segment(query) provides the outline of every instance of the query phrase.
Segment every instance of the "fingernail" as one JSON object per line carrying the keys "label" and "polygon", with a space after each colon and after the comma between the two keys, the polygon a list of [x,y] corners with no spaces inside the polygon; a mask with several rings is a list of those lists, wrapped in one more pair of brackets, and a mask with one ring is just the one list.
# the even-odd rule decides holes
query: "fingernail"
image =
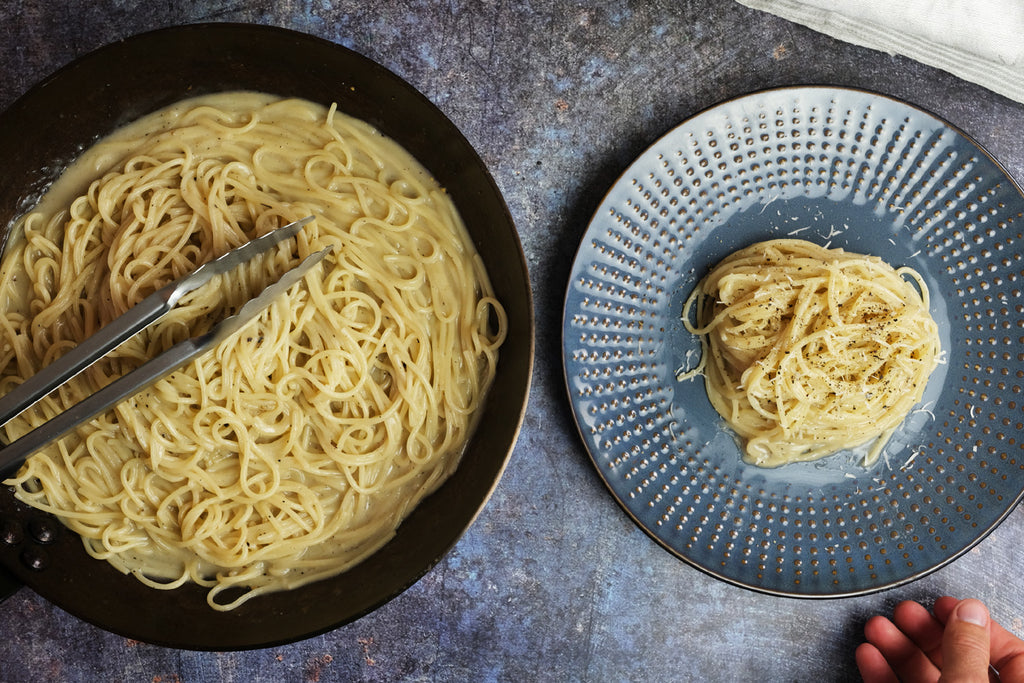
{"label": "fingernail", "polygon": [[989,614],[987,609],[984,604],[977,600],[969,599],[960,603],[956,609],[956,615],[959,620],[982,627],[988,626]]}

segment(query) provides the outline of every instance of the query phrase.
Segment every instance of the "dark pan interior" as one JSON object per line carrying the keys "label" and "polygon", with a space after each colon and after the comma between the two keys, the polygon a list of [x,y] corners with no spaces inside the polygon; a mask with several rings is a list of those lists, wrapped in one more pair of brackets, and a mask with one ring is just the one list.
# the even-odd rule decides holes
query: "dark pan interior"
{"label": "dark pan interior", "polygon": [[66,164],[97,138],[123,124],[187,96],[244,88],[329,103],[336,100],[341,111],[368,121],[414,154],[450,192],[464,219],[509,316],[510,337],[501,353],[497,376],[478,426],[456,474],[412,513],[389,544],[363,563],[340,576],[291,591],[259,597],[228,613],[214,611],[207,605],[204,591],[193,586],[166,592],[150,589],[86,554],[78,537],[61,527],[53,539],[37,532],[43,516],[16,503],[9,486],[0,491],[0,519],[6,532],[0,540],[0,561],[11,575],[63,609],[102,628],[144,642],[193,649],[228,650],[270,646],[319,634],[365,615],[405,590],[437,563],[467,529],[489,497],[508,460],[523,420],[533,362],[534,334],[529,278],[517,233],[503,199],[480,158],[453,124],[421,94],[383,67],[336,44],[283,29],[252,25],[206,24],[163,29],[113,44],[83,57],[37,85],[0,116],[0,147],[5,159],[0,168],[0,227],[27,210]]}

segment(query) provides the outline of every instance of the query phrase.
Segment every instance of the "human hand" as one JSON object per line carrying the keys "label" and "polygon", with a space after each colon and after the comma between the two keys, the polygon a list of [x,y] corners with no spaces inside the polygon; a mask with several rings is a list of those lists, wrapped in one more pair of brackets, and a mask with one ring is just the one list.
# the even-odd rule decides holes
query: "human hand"
{"label": "human hand", "polygon": [[905,601],[895,607],[892,620],[882,616],[874,616],[866,622],[864,629],[866,642],[858,647],[855,658],[864,683],[988,683],[993,680],[1009,683],[1024,683],[1024,642],[992,620],[986,607],[979,600],[970,599],[961,601],[951,597],[943,597],[936,601],[932,613],[916,602]]}

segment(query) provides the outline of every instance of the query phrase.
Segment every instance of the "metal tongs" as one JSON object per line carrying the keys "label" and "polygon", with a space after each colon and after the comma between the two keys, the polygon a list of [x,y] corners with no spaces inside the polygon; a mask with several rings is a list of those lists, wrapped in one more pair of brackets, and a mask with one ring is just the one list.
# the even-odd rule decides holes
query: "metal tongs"
{"label": "metal tongs", "polygon": [[[55,361],[0,398],[0,427],[142,329],[165,315],[188,293],[297,234],[314,217],[310,216],[279,228],[236,248],[201,266],[193,272],[153,293]],[[253,319],[275,299],[297,282],[330,251],[329,247],[310,255],[242,306],[236,314],[222,320],[206,333],[180,342],[8,445],[0,449],[0,479],[10,475],[34,452],[88,420],[148,387],[214,346]]]}

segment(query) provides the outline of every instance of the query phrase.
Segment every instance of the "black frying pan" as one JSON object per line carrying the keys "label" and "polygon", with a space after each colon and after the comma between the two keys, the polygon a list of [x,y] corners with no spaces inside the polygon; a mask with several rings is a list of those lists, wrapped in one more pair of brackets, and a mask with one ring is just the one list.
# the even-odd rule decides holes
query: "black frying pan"
{"label": "black frying pan", "polygon": [[513,221],[484,164],[455,126],[421,94],[382,66],[333,43],[283,29],[252,25],[204,24],[163,29],[118,42],[83,57],[34,87],[0,116],[0,226],[5,226],[30,207],[66,164],[99,137],[125,123],[185,97],[226,90],[256,90],[339,105],[339,110],[370,123],[414,154],[451,194],[487,267],[495,289],[509,316],[509,338],[501,353],[496,379],[477,429],[454,476],[407,517],[394,539],[372,557],[343,575],[291,591],[259,597],[228,613],[214,611],[206,604],[205,591],[193,586],[166,592],[150,589],[86,554],[78,537],[51,519],[16,502],[9,487],[0,489],[0,564],[13,577],[72,614],[112,632],[151,643],[193,649],[225,650],[264,647],[316,635],[365,615],[405,590],[438,562],[468,528],[498,482],[518,434],[527,402],[534,353],[532,303],[524,256]]}

